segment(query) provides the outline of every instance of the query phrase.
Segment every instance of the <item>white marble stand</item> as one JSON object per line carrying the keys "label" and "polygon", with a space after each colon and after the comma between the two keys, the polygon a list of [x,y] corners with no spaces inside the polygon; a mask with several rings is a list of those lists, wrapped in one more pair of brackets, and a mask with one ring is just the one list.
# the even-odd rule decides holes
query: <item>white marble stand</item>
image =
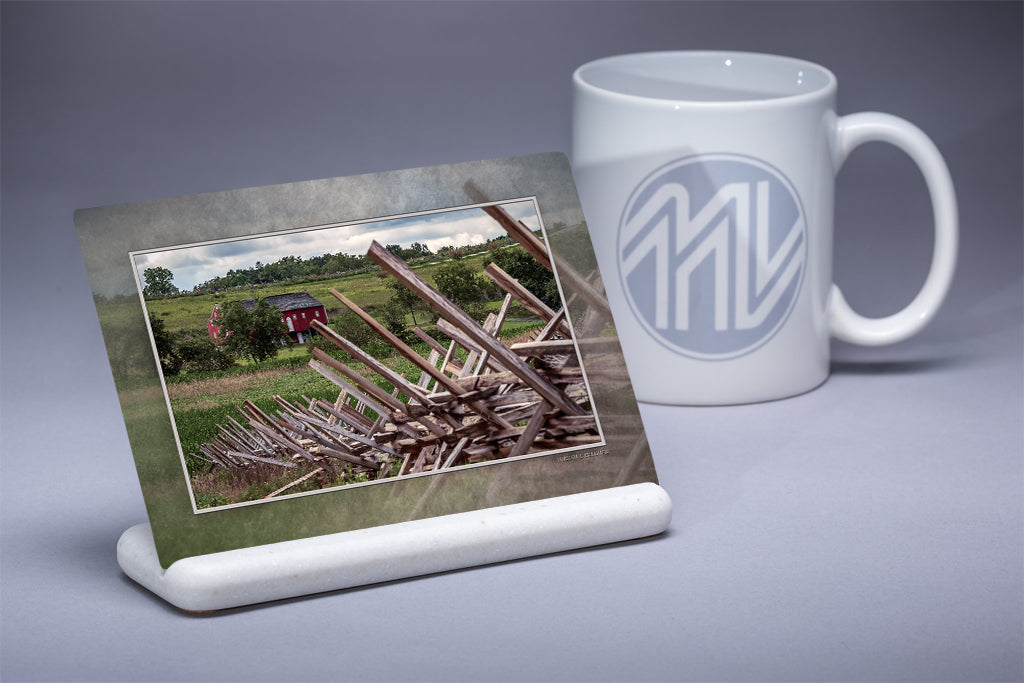
{"label": "white marble stand", "polygon": [[128,576],[177,607],[189,611],[209,611],[293,597],[644,537],[664,532],[671,520],[671,502],[666,492],[656,484],[644,483],[446,516],[179,559],[164,571],[159,565],[149,523],[141,524],[124,531],[117,545],[118,562]]}

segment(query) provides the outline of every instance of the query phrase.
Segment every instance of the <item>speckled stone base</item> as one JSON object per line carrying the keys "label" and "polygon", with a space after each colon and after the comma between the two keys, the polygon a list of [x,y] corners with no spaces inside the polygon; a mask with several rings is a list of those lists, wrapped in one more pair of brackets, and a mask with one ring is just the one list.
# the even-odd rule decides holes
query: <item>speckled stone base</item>
{"label": "speckled stone base", "polygon": [[122,533],[116,552],[121,569],[132,579],[179,608],[189,611],[210,611],[405,578],[655,535],[665,530],[671,519],[671,502],[666,492],[657,484],[645,483],[483,510],[185,558],[164,570],[159,565],[149,523],[137,525]]}

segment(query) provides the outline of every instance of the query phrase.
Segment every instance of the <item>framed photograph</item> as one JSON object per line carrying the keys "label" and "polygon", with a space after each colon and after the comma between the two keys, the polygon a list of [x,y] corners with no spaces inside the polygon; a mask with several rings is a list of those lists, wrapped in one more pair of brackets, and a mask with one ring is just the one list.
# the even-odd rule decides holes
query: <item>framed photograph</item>
{"label": "framed photograph", "polygon": [[656,475],[567,160],[558,153],[207,194],[78,211],[76,223],[160,561],[164,567],[184,557],[649,481]]}

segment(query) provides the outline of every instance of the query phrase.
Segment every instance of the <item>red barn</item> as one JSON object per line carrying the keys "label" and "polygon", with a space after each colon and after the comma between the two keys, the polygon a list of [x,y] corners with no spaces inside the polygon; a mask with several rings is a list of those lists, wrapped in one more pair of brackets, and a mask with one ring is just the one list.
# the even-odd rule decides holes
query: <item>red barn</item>
{"label": "red barn", "polygon": [[[328,320],[325,306],[309,294],[304,291],[295,293],[270,296],[266,297],[267,303],[279,309],[282,313],[283,322],[287,325],[288,334],[292,341],[303,344],[310,335],[310,325],[313,320],[319,320],[325,324]],[[220,316],[219,304],[216,304],[208,322],[208,329],[210,336],[214,339],[218,339],[221,327],[216,321]],[[243,308],[250,309],[256,306],[255,300],[246,300],[242,302]]]}

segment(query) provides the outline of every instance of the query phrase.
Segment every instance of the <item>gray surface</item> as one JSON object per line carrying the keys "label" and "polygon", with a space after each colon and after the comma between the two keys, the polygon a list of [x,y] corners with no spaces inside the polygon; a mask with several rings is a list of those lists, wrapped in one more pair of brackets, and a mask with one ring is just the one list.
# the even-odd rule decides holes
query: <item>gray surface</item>
{"label": "gray surface", "polygon": [[[1022,680],[1022,668],[1022,99],[1021,4],[762,3],[372,4],[3,3],[2,12],[2,566],[0,677],[6,680],[651,680]],[[905,116],[929,133],[946,155],[959,191],[963,231],[961,266],[947,306],[924,334],[898,346],[870,350],[836,344],[833,378],[812,394],[776,403],[735,408],[690,409],[642,406],[662,482],[676,504],[671,531],[660,539],[481,568],[205,617],[182,616],[121,576],[113,554],[117,536],[145,515],[72,223],[75,208],[191,193],[553,150],[568,151],[571,70],[589,59],[622,52],[665,48],[732,48],[784,53],[823,63],[839,76],[841,113],[875,109]],[[859,150],[839,177],[837,277],[855,308],[876,315],[899,308],[925,276],[929,228],[923,183],[909,162],[883,146]]]}

